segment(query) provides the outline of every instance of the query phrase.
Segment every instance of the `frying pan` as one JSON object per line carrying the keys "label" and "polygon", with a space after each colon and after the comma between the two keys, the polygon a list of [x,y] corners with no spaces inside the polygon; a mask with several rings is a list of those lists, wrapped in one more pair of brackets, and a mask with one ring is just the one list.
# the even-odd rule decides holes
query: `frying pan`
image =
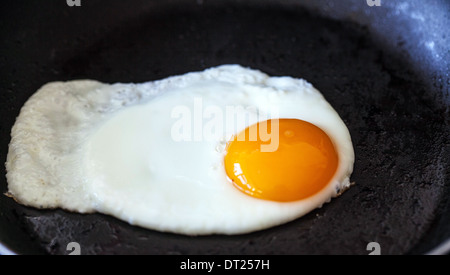
{"label": "frying pan", "polygon": [[[68,254],[67,243],[79,242],[83,254],[368,254],[367,245],[371,242],[379,242],[382,254],[422,254],[431,252],[448,253],[447,241],[450,237],[449,118],[450,2],[445,0],[422,1],[416,0],[381,1],[381,6],[369,6],[366,0],[330,1],[325,0],[247,1],[180,0],[158,1],[81,0],[81,6],[69,7],[64,0],[42,1],[2,0],[0,27],[1,38],[0,47],[0,159],[5,163],[11,128],[22,105],[40,87],[47,82],[89,78],[109,83],[120,82],[144,82],[224,64],[238,64],[260,70],[272,75],[300,77],[306,79],[319,89],[339,113],[351,132],[356,155],[355,169],[352,179],[356,184],[339,198],[296,221],[270,229],[245,235],[192,237],[162,233],[131,226],[114,218],[99,214],[84,215],[58,210],[39,210],[22,206],[5,196],[0,196],[0,240],[2,253],[35,254]],[[8,189],[5,177],[0,178],[1,193]]]}

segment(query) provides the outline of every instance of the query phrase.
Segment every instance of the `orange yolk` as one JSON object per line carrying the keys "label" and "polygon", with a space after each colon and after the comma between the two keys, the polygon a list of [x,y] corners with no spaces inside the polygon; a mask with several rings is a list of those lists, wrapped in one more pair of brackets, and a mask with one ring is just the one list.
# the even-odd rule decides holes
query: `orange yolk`
{"label": "orange yolk", "polygon": [[251,196],[262,199],[281,202],[288,202],[300,200],[313,196],[323,189],[333,177],[338,167],[338,156],[331,140],[325,132],[311,123],[295,119],[279,119],[260,122],[249,127],[237,135],[227,146],[227,152],[224,162],[227,175],[238,189]]}

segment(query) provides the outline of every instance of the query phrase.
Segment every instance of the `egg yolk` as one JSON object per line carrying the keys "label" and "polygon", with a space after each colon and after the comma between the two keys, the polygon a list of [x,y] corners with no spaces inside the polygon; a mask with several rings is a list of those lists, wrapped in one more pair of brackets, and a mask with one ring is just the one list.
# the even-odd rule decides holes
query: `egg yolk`
{"label": "egg yolk", "polygon": [[277,119],[262,122],[252,125],[234,137],[227,145],[227,151],[224,161],[226,173],[236,187],[243,192],[256,198],[280,202],[288,202],[300,200],[310,197],[318,193],[331,181],[338,167],[338,155],[332,142],[325,132],[313,124],[297,119]]}

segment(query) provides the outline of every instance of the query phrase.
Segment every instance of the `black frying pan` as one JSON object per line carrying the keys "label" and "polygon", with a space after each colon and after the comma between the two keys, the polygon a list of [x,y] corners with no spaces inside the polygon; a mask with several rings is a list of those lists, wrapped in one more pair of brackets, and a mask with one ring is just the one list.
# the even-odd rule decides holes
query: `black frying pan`
{"label": "black frying pan", "polygon": [[[418,0],[381,1],[382,7],[369,7],[366,0],[330,1],[307,0],[269,1],[191,0],[152,1],[146,0],[122,1],[81,0],[82,7],[68,7],[65,0],[41,1],[1,1],[0,40],[0,155],[3,163],[6,159],[10,130],[21,107],[32,93],[49,81],[89,78],[107,82],[142,82],[203,69],[221,64],[236,63],[276,75],[284,75],[305,78],[316,86],[341,115],[351,131],[356,153],[355,170],[352,179],[357,184],[339,198],[298,220],[278,227],[246,235],[194,237],[166,234],[131,226],[114,218],[99,214],[83,215],[57,210],[38,210],[21,206],[6,196],[0,196],[0,239],[3,252],[67,254],[67,243],[78,242],[84,254],[368,254],[367,244],[374,241],[380,244],[382,254],[417,254],[426,253],[444,244],[450,238],[449,119],[450,2],[445,0],[426,1]],[[3,176],[0,182],[2,194],[8,189]]]}

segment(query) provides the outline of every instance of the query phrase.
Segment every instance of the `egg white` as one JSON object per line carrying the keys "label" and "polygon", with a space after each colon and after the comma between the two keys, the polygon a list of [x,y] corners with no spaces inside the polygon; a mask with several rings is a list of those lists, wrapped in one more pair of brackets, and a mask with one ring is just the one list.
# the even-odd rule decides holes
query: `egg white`
{"label": "egg white", "polygon": [[[24,106],[13,128],[6,165],[9,194],[22,204],[40,208],[61,208],[80,213],[99,212],[111,215],[135,225],[160,231],[191,235],[222,234],[242,234],[278,225],[298,218],[329,201],[350,186],[350,176],[353,170],[354,152],[349,131],[337,113],[317,90],[304,80],[287,77],[270,77],[262,72],[235,65],[225,65],[202,71],[141,84],[106,84],[89,80],[49,83],[33,95]],[[237,190],[228,180],[223,166],[224,146],[228,138],[250,125],[263,120],[264,116],[256,116],[250,108],[241,110],[248,120],[238,128],[229,125],[212,137],[189,141],[178,141],[173,138],[174,115],[173,110],[182,106],[194,112],[196,99],[201,99],[202,107],[213,106],[225,111],[228,106],[254,106],[260,114],[276,114],[280,118],[293,118],[307,121],[321,128],[329,135],[335,146],[339,157],[338,169],[332,181],[319,193],[307,199],[294,202],[284,203],[255,199]]]}

